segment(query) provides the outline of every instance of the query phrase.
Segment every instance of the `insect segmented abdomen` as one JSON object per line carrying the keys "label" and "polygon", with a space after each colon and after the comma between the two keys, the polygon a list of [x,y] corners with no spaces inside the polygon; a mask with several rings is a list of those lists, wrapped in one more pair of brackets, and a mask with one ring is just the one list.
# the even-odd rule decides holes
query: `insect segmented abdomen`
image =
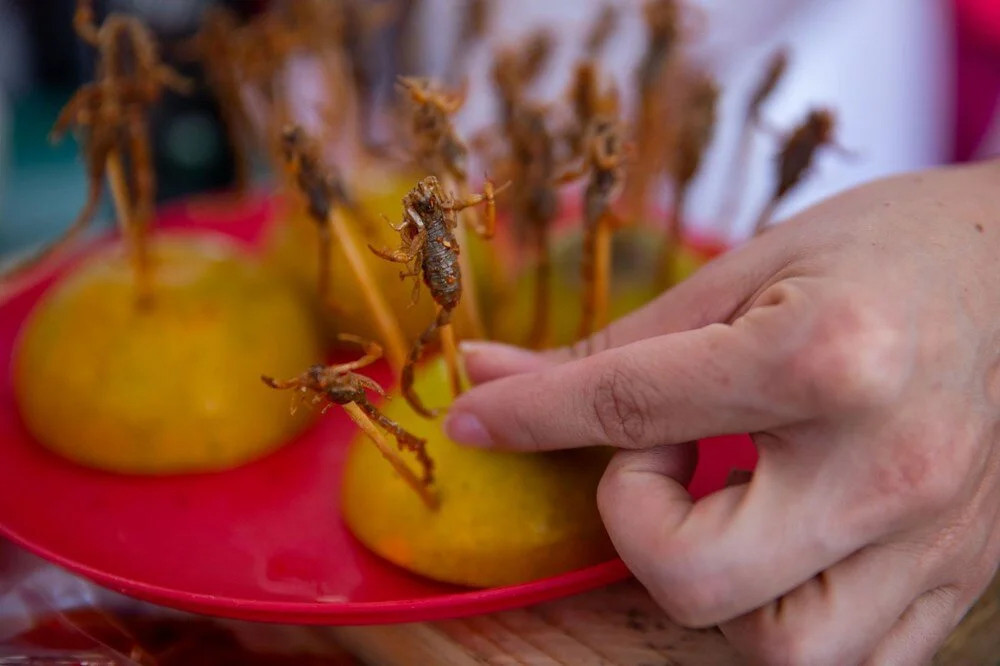
{"label": "insect segmented abdomen", "polygon": [[427,234],[423,250],[422,263],[423,278],[436,303],[446,310],[453,310],[457,305],[461,295],[461,272],[457,251],[457,243],[442,214],[434,214],[426,228]]}

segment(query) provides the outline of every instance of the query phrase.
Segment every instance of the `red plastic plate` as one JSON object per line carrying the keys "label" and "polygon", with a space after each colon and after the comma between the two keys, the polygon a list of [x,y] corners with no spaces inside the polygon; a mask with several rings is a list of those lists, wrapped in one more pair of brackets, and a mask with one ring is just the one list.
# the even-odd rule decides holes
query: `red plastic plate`
{"label": "red plastic plate", "polygon": [[[351,536],[341,521],[338,502],[340,476],[347,442],[355,431],[345,415],[333,409],[310,431],[262,460],[223,473],[157,478],[130,477],[85,469],[46,451],[31,439],[19,417],[10,386],[10,359],[21,323],[54,277],[48,277],[0,305],[0,354],[4,360],[0,398],[0,534],[51,561],[114,590],[163,605],[206,614],[285,623],[368,624],[439,619],[519,607],[595,588],[629,576],[626,567],[618,560],[527,584],[478,590],[445,585],[412,575],[372,554]],[[245,202],[186,204],[166,212],[162,226],[216,230],[253,245],[273,211],[267,199]],[[702,444],[701,462],[691,489],[699,495],[721,486],[731,466],[750,467],[755,453],[746,438],[725,438]]]}

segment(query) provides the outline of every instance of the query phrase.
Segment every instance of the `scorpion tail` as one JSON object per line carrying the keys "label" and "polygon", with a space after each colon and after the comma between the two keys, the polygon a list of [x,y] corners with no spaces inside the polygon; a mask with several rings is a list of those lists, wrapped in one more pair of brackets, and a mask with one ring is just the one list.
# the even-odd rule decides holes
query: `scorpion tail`
{"label": "scorpion tail", "polygon": [[429,343],[436,332],[442,327],[450,323],[451,311],[441,308],[436,318],[415,341],[408,355],[401,373],[401,391],[404,397],[415,411],[426,418],[435,418],[438,414],[438,410],[428,409],[422,402],[413,389],[415,364],[420,360],[424,346]]}

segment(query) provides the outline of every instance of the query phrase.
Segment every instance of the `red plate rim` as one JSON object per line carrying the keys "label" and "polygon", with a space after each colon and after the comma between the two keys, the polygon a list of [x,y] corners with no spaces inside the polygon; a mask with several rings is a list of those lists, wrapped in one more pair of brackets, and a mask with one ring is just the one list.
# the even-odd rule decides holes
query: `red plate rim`
{"label": "red plate rim", "polygon": [[209,609],[229,618],[270,622],[308,624],[386,624],[449,619],[476,614],[487,608],[489,612],[513,609],[574,594],[628,579],[632,574],[619,558],[548,578],[516,585],[479,589],[411,600],[330,603],[261,601],[178,591],[105,572],[53,552],[9,530],[0,523],[0,535],[41,558],[115,591],[146,601],[193,612],[204,613]]}

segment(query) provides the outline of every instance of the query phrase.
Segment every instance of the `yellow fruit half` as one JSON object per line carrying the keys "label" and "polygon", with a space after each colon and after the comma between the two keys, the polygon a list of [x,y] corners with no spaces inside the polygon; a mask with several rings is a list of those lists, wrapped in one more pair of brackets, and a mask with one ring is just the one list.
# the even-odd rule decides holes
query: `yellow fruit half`
{"label": "yellow fruit half", "polygon": [[[372,443],[359,435],[348,456],[342,484],[343,517],[351,531],[371,550],[401,567],[436,580],[475,587],[500,586],[530,581],[602,562],[615,556],[596,508],[596,489],[611,452],[599,449],[533,454],[477,450],[457,445],[442,434],[440,423],[416,416],[400,396],[386,403],[384,412],[416,435],[427,438],[427,449],[435,464],[435,488],[441,501],[438,510],[429,510],[380,455]],[[444,365],[436,360],[418,371],[416,387],[428,405],[444,405],[450,399]]]}
{"label": "yellow fruit half", "polygon": [[33,436],[51,450],[85,465],[123,473],[160,474],[217,470],[239,465],[277,447],[305,425],[309,409],[289,419],[289,396],[263,386],[260,373],[292,377],[322,357],[314,321],[295,293],[263,268],[220,238],[201,236],[156,239],[151,248],[155,276],[153,302],[145,308],[136,307],[133,273],[119,246],[98,253],[45,294],[23,328],[14,360],[14,389],[22,417]]}

